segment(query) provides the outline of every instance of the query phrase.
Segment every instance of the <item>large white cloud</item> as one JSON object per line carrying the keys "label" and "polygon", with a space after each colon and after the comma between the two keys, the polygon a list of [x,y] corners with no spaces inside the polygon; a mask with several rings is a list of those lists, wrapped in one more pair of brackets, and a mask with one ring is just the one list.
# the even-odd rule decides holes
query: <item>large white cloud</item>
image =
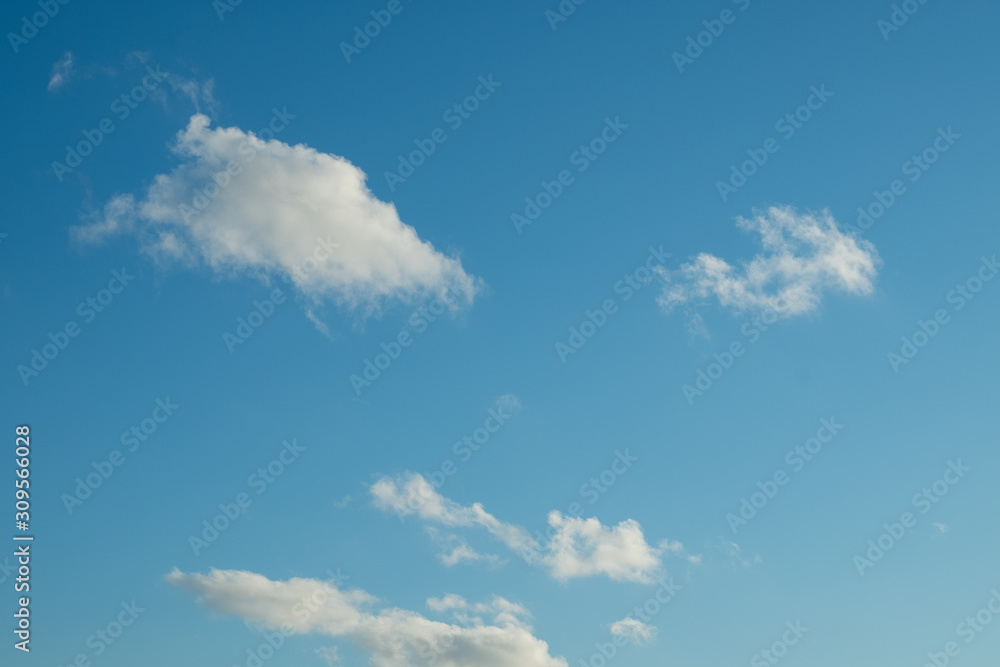
{"label": "large white cloud", "polygon": [[[467,667],[568,667],[565,659],[550,656],[547,643],[535,637],[525,619],[526,613],[520,606],[499,598],[485,604],[471,605],[457,595],[427,602],[436,611],[452,610],[460,616],[461,624],[433,621],[416,612],[395,608],[372,611],[375,599],[361,590],[343,591],[330,583],[311,579],[272,580],[252,572],[211,570],[208,574],[186,573],[175,570],[166,576],[169,582],[195,594],[200,603],[221,614],[233,614],[260,628],[291,634],[313,633],[348,638],[371,655],[370,664],[374,667]],[[492,623],[486,623],[478,614],[493,615]]]}
{"label": "large white cloud", "polygon": [[739,228],[759,234],[764,252],[737,267],[714,255],[703,253],[674,271],[660,270],[667,283],[658,301],[668,312],[677,306],[715,297],[722,306],[731,308],[739,312],[772,310],[783,318],[806,313],[818,307],[824,290],[834,290],[856,295],[872,294],[880,260],[873,244],[843,233],[829,212],[799,214],[794,208],[776,206],[755,214],[751,219],[737,218]]}
{"label": "large white cloud", "polygon": [[[576,578],[603,575],[613,580],[652,584],[663,575],[662,558],[667,554],[683,557],[696,565],[700,559],[687,553],[680,542],[664,540],[655,547],[646,542],[640,523],[630,519],[610,528],[595,518],[566,517],[556,510],[548,514],[550,539],[542,545],[523,527],[503,522],[485,510],[480,503],[464,506],[444,497],[421,474],[409,472],[393,477],[381,477],[370,488],[374,505],[380,509],[396,513],[400,518],[414,516],[426,522],[454,528],[482,527],[530,564],[542,565],[556,579],[563,582]],[[452,542],[447,543],[450,548],[438,556],[444,565],[451,566],[464,561],[491,560],[471,549],[461,538],[450,536]]]}
{"label": "large white cloud", "polygon": [[[448,294],[471,302],[478,282],[464,271],[459,260],[442,254],[401,220],[394,206],[376,198],[366,186],[366,174],[347,160],[300,144],[293,146],[276,139],[265,140],[238,127],[211,128],[208,116],[195,114],[172,148],[182,162],[170,173],[157,175],[143,197],[117,195],[107,203],[102,214],[74,231],[79,240],[97,242],[110,235],[130,231],[138,235],[143,250],[159,259],[207,265],[221,273],[275,274],[289,278],[304,293],[318,299],[329,298],[344,306],[374,308],[386,299],[410,300]],[[277,110],[270,128],[280,128],[291,121],[287,112]]]}

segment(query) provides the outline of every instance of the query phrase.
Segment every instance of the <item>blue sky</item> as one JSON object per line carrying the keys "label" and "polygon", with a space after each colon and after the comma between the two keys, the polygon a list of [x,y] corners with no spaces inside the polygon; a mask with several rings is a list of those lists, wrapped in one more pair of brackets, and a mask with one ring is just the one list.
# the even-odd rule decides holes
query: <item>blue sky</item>
{"label": "blue sky", "polygon": [[[749,0],[665,4],[517,2],[493,6],[457,2],[289,3],[53,3],[6,3],[2,112],[6,132],[0,252],[5,421],[32,427],[32,653],[2,647],[11,664],[430,665],[853,665],[995,664],[1000,655],[995,446],[1000,233],[995,221],[997,6],[983,2],[772,4]],[[16,609],[10,554],[0,559],[4,609]]]}

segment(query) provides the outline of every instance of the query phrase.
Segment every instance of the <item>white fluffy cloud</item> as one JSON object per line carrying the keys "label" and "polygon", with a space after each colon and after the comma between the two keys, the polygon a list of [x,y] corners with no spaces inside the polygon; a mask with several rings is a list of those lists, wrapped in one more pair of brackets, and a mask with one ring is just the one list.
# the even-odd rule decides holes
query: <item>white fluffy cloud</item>
{"label": "white fluffy cloud", "polygon": [[560,581],[603,574],[613,580],[652,583],[661,568],[661,556],[664,550],[650,546],[646,541],[639,523],[631,519],[624,521],[613,527],[604,526],[597,518],[564,517],[559,511],[552,511],[548,518],[549,524],[557,530],[550,542],[548,552],[541,558],[549,568],[554,578]]}
{"label": "white fluffy cloud", "polygon": [[[442,254],[401,220],[394,206],[376,198],[366,186],[366,174],[347,160],[300,144],[293,146],[276,139],[266,140],[236,127],[211,128],[208,116],[195,114],[172,148],[181,162],[171,173],[157,175],[142,198],[127,194],[116,195],[90,223],[73,230],[78,239],[92,243],[122,232],[136,233],[143,251],[158,259],[203,264],[222,274],[278,275],[290,279],[301,292],[317,299],[330,298],[342,306],[375,309],[386,299],[411,300],[436,296],[471,302],[478,282],[464,271],[459,260]],[[271,130],[290,122],[291,114],[276,111]]]}
{"label": "white fluffy cloud", "polygon": [[[186,573],[175,570],[166,576],[169,582],[195,594],[199,602],[217,613],[235,615],[260,628],[290,634],[319,634],[348,638],[371,655],[371,667],[435,666],[440,667],[567,667],[566,660],[550,656],[547,643],[535,637],[525,620],[526,612],[519,606],[497,597],[489,604],[471,605],[458,596],[448,596],[435,606],[428,600],[428,605],[440,611],[452,610],[462,614],[463,625],[434,621],[414,612],[392,607],[372,612],[375,599],[360,590],[344,591],[329,583],[311,579],[272,580],[252,572],[211,570],[208,574]],[[478,614],[493,615],[492,622],[486,624]]]}
{"label": "white fluffy cloud", "polygon": [[[395,477],[382,477],[372,485],[370,491],[376,508],[396,513],[400,517],[415,516],[423,521],[454,528],[481,527],[531,564],[542,565],[556,580],[564,582],[574,578],[604,575],[613,580],[652,584],[663,574],[662,557],[667,554],[684,557],[693,564],[699,563],[701,558],[687,554],[680,542],[665,540],[654,547],[647,543],[640,524],[633,520],[626,520],[613,527],[605,526],[597,518],[566,517],[556,510],[548,514],[550,540],[542,546],[523,527],[503,522],[485,510],[480,503],[464,506],[444,497],[421,474],[409,472]],[[439,558],[447,567],[464,561],[489,560],[493,558],[476,552],[457,536],[449,535],[449,542]]]}
{"label": "white fluffy cloud", "polygon": [[660,270],[667,283],[658,301],[667,312],[678,306],[715,297],[722,306],[741,312],[773,310],[780,316],[789,317],[817,309],[824,290],[836,290],[855,295],[872,294],[880,260],[873,244],[843,233],[829,212],[799,214],[793,207],[772,207],[763,212],[756,212],[751,219],[738,218],[739,228],[759,234],[764,252],[736,268],[720,257],[703,253],[675,271]]}
{"label": "white fluffy cloud", "polygon": [[610,631],[613,635],[621,636],[633,644],[638,645],[642,645],[648,643],[654,639],[657,633],[657,628],[653,626],[633,618],[628,617],[611,624]]}

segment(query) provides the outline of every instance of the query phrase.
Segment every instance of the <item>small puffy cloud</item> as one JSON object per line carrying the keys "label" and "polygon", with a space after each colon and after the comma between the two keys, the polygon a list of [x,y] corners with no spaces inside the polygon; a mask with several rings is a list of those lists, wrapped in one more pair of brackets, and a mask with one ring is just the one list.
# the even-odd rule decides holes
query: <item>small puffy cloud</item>
{"label": "small puffy cloud", "polygon": [[[370,489],[374,505],[381,510],[396,513],[400,518],[414,516],[426,522],[453,528],[483,528],[530,564],[543,566],[556,579],[563,582],[576,578],[603,575],[613,580],[653,584],[662,573],[662,557],[667,554],[684,558],[694,564],[700,563],[700,557],[688,554],[680,542],[665,540],[654,547],[647,543],[640,524],[633,520],[626,520],[613,527],[603,525],[598,519],[567,517],[555,510],[548,515],[551,539],[542,546],[523,527],[503,522],[485,510],[480,503],[463,506],[443,496],[421,474],[409,472],[402,475],[377,479]],[[437,557],[448,567],[458,563],[484,560],[494,563],[496,557],[480,554],[455,535],[447,535],[444,552]],[[438,533],[431,529],[432,537]]]}
{"label": "small puffy cloud", "polygon": [[643,645],[648,643],[654,639],[657,633],[657,627],[645,623],[637,619],[628,617],[611,624],[610,629],[611,634],[617,636],[621,636],[634,645]]}
{"label": "small puffy cloud", "polygon": [[945,524],[936,522],[932,525],[941,533],[946,533],[949,531],[949,527]]}
{"label": "small puffy cloud", "polygon": [[68,82],[73,73],[74,65],[74,58],[72,52],[68,51],[53,65],[47,88],[48,91],[52,92],[60,88]]}
{"label": "small puffy cloud", "polygon": [[566,581],[573,578],[603,574],[616,581],[628,581],[642,583],[653,583],[661,567],[661,556],[664,550],[650,546],[646,541],[639,523],[631,519],[623,521],[614,527],[605,526],[595,518],[564,517],[559,511],[552,511],[548,518],[549,523],[556,531],[542,560],[549,568],[554,578],[560,581]]}
{"label": "small puffy cloud", "polygon": [[772,310],[783,318],[811,312],[819,306],[824,291],[831,290],[856,295],[870,295],[874,289],[874,283],[881,261],[873,244],[844,233],[828,211],[801,214],[791,207],[774,206],[763,212],[756,211],[751,219],[737,218],[738,227],[760,235],[763,252],[737,266],[711,254],[702,253],[675,271],[660,270],[666,284],[658,300],[667,313],[680,305],[697,303],[714,298],[723,306],[741,313]]}
{"label": "small puffy cloud", "polygon": [[74,229],[75,237],[84,242],[98,242],[125,231],[136,235],[142,251],[160,261],[204,265],[221,274],[273,275],[290,279],[300,292],[318,301],[328,298],[345,307],[376,311],[385,300],[414,301],[435,296],[453,301],[472,302],[478,282],[464,271],[459,260],[442,254],[401,220],[395,207],[374,197],[366,185],[366,174],[347,160],[300,144],[293,146],[274,139],[265,140],[238,127],[211,128],[208,116],[195,114],[172,148],[181,163],[169,173],[157,175],[142,197],[119,193],[89,223]]}
{"label": "small puffy cloud", "polygon": [[522,408],[521,403],[517,396],[510,394],[504,394],[497,398],[495,402],[500,409],[511,414],[517,413]]}
{"label": "small puffy cloud", "polygon": [[[167,575],[167,581],[196,595],[198,602],[216,613],[234,615],[261,629],[286,631],[291,634],[318,634],[352,640],[361,650],[371,653],[371,667],[435,667],[568,667],[565,659],[551,656],[546,642],[535,637],[526,622],[523,608],[500,598],[481,605],[470,605],[461,598],[439,606],[462,613],[463,625],[433,621],[416,612],[395,608],[373,610],[375,599],[361,590],[343,591],[329,583],[311,579],[271,580],[253,572],[212,570],[207,574],[174,571]],[[494,617],[490,624],[481,620],[479,613],[488,613]]]}

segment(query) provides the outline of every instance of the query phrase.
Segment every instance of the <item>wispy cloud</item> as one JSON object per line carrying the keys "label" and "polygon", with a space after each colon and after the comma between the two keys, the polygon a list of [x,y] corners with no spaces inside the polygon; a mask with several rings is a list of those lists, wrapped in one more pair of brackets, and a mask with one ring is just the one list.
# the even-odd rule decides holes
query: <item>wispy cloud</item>
{"label": "wispy cloud", "polygon": [[[479,503],[463,506],[443,496],[420,474],[409,472],[393,477],[382,477],[373,484],[370,490],[375,506],[384,511],[391,511],[401,517],[414,516],[426,522],[454,528],[482,528],[528,562],[542,566],[558,581],[564,582],[577,578],[603,575],[613,580],[652,584],[662,575],[663,555],[681,556],[693,564],[700,563],[700,558],[687,553],[680,542],[665,540],[654,546],[647,542],[639,523],[630,519],[613,526],[606,526],[597,519],[565,516],[556,510],[548,514],[551,538],[546,545],[540,545],[525,528],[499,520]],[[460,540],[438,557],[448,566],[464,561],[489,560]]]}
{"label": "wispy cloud", "polygon": [[721,553],[726,556],[731,567],[748,568],[754,565],[760,564],[762,560],[759,554],[755,555],[751,557],[744,554],[743,549],[736,543],[721,537],[718,542],[718,548]]}
{"label": "wispy cloud", "polygon": [[72,52],[68,51],[53,65],[47,88],[48,91],[53,92],[60,88],[68,82],[73,74],[74,70],[74,58]]}
{"label": "wispy cloud", "polygon": [[166,79],[174,94],[188,100],[192,105],[197,113],[214,117],[220,106],[214,95],[214,79],[209,79],[203,82],[185,77],[172,73],[166,73]]}
{"label": "wispy cloud", "polygon": [[502,564],[502,560],[497,554],[483,554],[472,547],[463,539],[459,536],[454,534],[442,534],[432,527],[427,527],[428,532],[442,550],[437,556],[438,560],[446,567],[452,567],[459,564],[466,563],[485,562],[495,567]]}
{"label": "wispy cloud", "polygon": [[451,527],[482,527],[513,551],[524,551],[533,547],[535,543],[526,529],[516,525],[504,523],[485,510],[481,504],[476,503],[471,506],[462,506],[438,493],[424,477],[417,473],[407,473],[396,477],[382,477],[373,484],[370,490],[375,506],[385,511],[391,511],[400,516],[415,515],[424,520]]}
{"label": "wispy cloud", "polygon": [[801,214],[791,207],[776,206],[755,214],[751,219],[737,218],[737,226],[760,236],[763,252],[736,267],[718,256],[702,253],[675,271],[659,270],[666,283],[658,300],[667,313],[682,304],[697,304],[714,298],[720,305],[738,312],[772,310],[781,317],[800,315],[815,310],[819,305],[824,291],[831,290],[856,295],[872,294],[880,260],[873,243],[844,234],[828,211]]}

